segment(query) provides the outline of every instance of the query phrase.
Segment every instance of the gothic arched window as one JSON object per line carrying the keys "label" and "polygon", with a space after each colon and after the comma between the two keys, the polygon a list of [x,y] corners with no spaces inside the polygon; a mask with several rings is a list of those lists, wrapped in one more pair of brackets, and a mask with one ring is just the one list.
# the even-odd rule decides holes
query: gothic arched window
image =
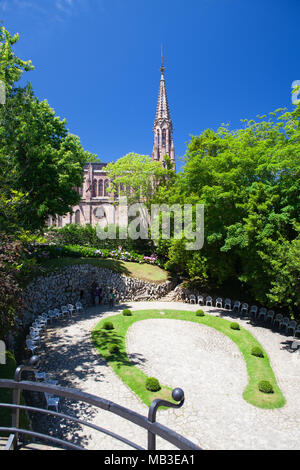
{"label": "gothic arched window", "polygon": [[75,211],[75,224],[81,225],[80,224],[80,211],[79,209]]}
{"label": "gothic arched window", "polygon": [[96,197],[97,195],[97,180],[93,180],[92,189],[92,197]]}
{"label": "gothic arched window", "polygon": [[104,196],[108,196],[108,190],[109,184],[109,180],[105,180],[104,187]]}
{"label": "gothic arched window", "polygon": [[101,178],[98,182],[98,195],[99,197],[103,197],[103,181]]}
{"label": "gothic arched window", "polygon": [[166,131],[167,130],[163,129],[162,134],[162,146],[165,147],[166,145]]}
{"label": "gothic arched window", "polygon": [[157,139],[158,147],[160,144],[160,135],[158,130],[157,132]]}

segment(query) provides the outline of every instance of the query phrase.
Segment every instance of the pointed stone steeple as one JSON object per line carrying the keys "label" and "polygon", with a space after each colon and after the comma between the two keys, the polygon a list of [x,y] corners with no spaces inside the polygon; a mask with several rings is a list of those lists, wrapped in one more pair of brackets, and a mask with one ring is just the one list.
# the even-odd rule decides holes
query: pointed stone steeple
{"label": "pointed stone steeple", "polygon": [[172,133],[173,129],[168,102],[164,74],[165,70],[162,57],[161,69],[160,67],[161,75],[159,93],[157,106],[153,129],[154,135],[154,142],[152,156],[153,160],[164,162],[164,156],[168,155],[175,165],[175,151]]}

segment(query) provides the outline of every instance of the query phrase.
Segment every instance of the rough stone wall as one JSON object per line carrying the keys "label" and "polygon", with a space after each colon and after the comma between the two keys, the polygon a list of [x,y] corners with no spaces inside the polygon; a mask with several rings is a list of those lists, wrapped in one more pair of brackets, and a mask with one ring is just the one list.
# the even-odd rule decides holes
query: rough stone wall
{"label": "rough stone wall", "polygon": [[[102,303],[108,303],[108,292],[110,287],[115,290],[117,301],[126,301],[153,300],[158,299],[166,295],[172,288],[172,284],[169,280],[163,283],[156,284],[133,278],[105,269],[98,268],[91,265],[74,265],[64,268],[57,272],[52,273],[45,277],[38,277],[27,286],[23,293],[24,301],[24,317],[28,316],[31,317],[48,311],[49,309],[58,308],[69,303],[73,304],[77,301],[81,300],[82,304],[87,306],[92,304],[92,284],[95,282],[103,288],[104,297]],[[79,298],[82,290],[83,297]]]}
{"label": "rough stone wall", "polygon": [[178,284],[172,293],[172,300],[177,301],[189,302],[189,296],[192,294],[197,295],[195,296],[202,295],[204,298],[209,295],[212,295],[204,290],[199,291],[198,289],[194,289],[185,287],[184,284]]}

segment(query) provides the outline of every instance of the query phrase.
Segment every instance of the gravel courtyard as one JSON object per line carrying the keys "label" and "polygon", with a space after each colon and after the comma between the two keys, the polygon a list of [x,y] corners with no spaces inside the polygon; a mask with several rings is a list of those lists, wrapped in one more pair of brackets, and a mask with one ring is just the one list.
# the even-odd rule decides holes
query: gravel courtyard
{"label": "gravel courtyard", "polygon": [[[182,408],[157,411],[157,420],[190,439],[204,449],[300,449],[300,354],[291,349],[292,338],[272,331],[262,326],[252,326],[248,320],[238,319],[239,323],[250,331],[267,351],[279,385],[288,403],[281,409],[265,410],[254,407],[243,400],[242,394],[247,382],[246,365],[237,346],[225,335],[207,326],[183,321],[165,319],[161,319],[142,320],[131,325],[127,335],[127,352],[138,361],[138,366],[148,375],[157,377],[163,384],[184,389],[185,402]],[[109,312],[105,306],[89,308],[72,320],[54,324],[48,328],[46,339],[41,348],[41,370],[48,372],[63,386],[70,386],[108,399],[147,416],[148,409],[134,393],[118,378],[98,353],[91,343],[91,331],[101,318],[113,315],[121,311],[124,305]],[[119,417],[92,407],[64,400],[61,407],[62,412],[67,412],[83,419],[89,418],[93,423],[125,436],[141,446],[146,448],[147,432]],[[49,426],[62,436],[90,449],[128,449],[128,446],[86,427],[75,425],[68,427],[66,423],[59,423],[56,418],[44,418],[34,422],[34,426],[41,430]],[[158,309],[161,313],[165,309],[197,310],[198,306],[177,302],[129,302],[125,305],[133,310]],[[208,313],[230,318],[227,311],[210,307],[203,307]],[[171,445],[158,438],[157,449],[172,449]]]}

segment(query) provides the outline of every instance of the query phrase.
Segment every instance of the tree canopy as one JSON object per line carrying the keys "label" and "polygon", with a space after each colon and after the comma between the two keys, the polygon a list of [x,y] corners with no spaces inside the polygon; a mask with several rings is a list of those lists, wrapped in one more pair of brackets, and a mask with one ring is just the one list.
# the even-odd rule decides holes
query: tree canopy
{"label": "tree canopy", "polygon": [[278,302],[292,309],[295,305],[300,308],[299,282],[300,274],[300,241],[299,237],[300,191],[300,109],[299,105],[291,113],[281,109],[271,113],[269,119],[264,116],[255,121],[244,120],[242,129],[230,131],[228,126],[223,126],[216,132],[209,130],[198,136],[192,136],[188,144],[183,171],[178,177],[175,184],[169,192],[169,200],[173,203],[200,203],[205,205],[205,246],[199,251],[189,252],[184,250],[182,240],[172,240],[168,243],[162,242],[162,250],[168,247],[169,267],[177,272],[204,280],[209,279],[217,285],[222,285],[226,280],[236,278],[252,292],[253,298],[271,305]]}
{"label": "tree canopy", "polygon": [[80,199],[76,187],[81,186],[83,179],[83,170],[86,162],[96,160],[95,156],[83,150],[78,137],[70,134],[66,126],[66,121],[57,117],[46,100],[41,101],[35,96],[29,83],[25,88],[15,87],[24,72],[34,70],[30,60],[25,61],[16,56],[13,49],[20,35],[11,35],[3,25],[0,29],[0,81],[5,87],[5,101],[2,97],[3,89],[1,85],[0,116],[0,282],[0,334],[2,338],[14,324],[14,318],[21,305],[21,290],[18,283],[20,271],[24,272],[24,267],[27,263],[24,244],[19,240],[24,240],[35,231],[43,228],[49,215],[55,216],[67,213]]}
{"label": "tree canopy", "polygon": [[160,162],[154,161],[149,156],[130,153],[114,162],[108,164],[106,168],[107,174],[111,181],[111,189],[114,194],[126,196],[129,204],[136,202],[144,202],[148,207],[154,199],[160,187],[165,184],[175,171],[167,165],[165,169]]}
{"label": "tree canopy", "polygon": [[[91,155],[83,150],[78,137],[70,134],[67,129],[65,120],[59,119],[46,101],[39,101],[33,94],[31,89],[29,85],[24,89],[13,89],[5,105],[0,108],[0,165],[1,169],[0,186],[1,197],[0,204],[0,224],[3,231],[6,227],[15,228],[16,224],[21,228],[34,230],[43,227],[48,216],[62,215],[68,212],[72,206],[79,202],[80,198],[75,188],[81,186],[83,178],[83,167]],[[17,210],[11,211],[13,205],[17,205]]]}
{"label": "tree canopy", "polygon": [[19,39],[19,34],[12,35],[6,30],[4,26],[0,26],[0,80],[3,81],[7,89],[7,93],[9,93],[14,85],[21,77],[24,71],[30,71],[34,69],[31,60],[25,61],[16,56],[12,48],[16,43]]}
{"label": "tree canopy", "polygon": [[34,69],[30,61],[23,61],[14,54],[12,48],[19,39],[19,34],[12,36],[3,26],[0,30],[0,79],[6,84],[6,104],[0,106],[0,230],[11,233],[26,230],[35,230],[43,227],[48,216],[62,215],[70,211],[72,207],[81,200],[75,187],[81,186],[83,179],[83,169],[86,162],[96,160],[95,156],[83,150],[78,137],[69,133],[65,121],[56,116],[46,100],[42,101],[35,97],[30,84],[23,88],[14,88],[15,83],[19,80],[23,72]]}

